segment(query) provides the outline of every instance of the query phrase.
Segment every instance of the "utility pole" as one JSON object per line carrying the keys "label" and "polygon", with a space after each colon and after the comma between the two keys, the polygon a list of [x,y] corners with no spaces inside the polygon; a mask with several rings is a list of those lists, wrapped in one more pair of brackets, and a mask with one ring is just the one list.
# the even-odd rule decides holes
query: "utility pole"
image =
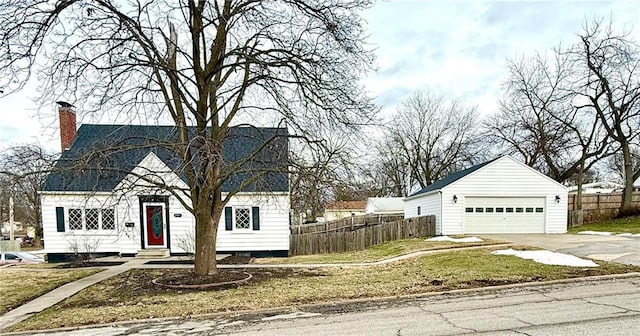
{"label": "utility pole", "polygon": [[11,188],[9,196],[9,214],[10,234],[10,241],[14,241],[15,240],[14,231],[14,209],[13,192],[13,188]]}

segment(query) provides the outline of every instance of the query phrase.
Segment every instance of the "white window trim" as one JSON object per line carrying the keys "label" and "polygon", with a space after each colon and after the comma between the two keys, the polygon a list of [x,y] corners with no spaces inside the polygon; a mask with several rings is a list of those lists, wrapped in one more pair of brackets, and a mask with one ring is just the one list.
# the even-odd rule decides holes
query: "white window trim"
{"label": "white window trim", "polygon": [[[111,233],[117,231],[117,212],[115,207],[110,208],[94,207],[64,207],[66,231],[74,232],[79,232],[102,233]],[[87,229],[87,222],[86,215],[87,209],[98,209],[98,229]],[[69,210],[73,209],[79,209],[81,213],[81,229],[72,229],[70,226],[70,221]],[[113,209],[114,215],[114,229],[103,229],[103,216],[103,209]]]}
{"label": "white window trim", "polygon": [[[253,232],[253,213],[252,206],[242,205],[238,205],[240,206],[232,206],[232,231],[234,231],[240,233],[249,233]],[[247,228],[241,228],[237,227],[236,216],[236,209],[248,209],[249,213],[249,227]]]}

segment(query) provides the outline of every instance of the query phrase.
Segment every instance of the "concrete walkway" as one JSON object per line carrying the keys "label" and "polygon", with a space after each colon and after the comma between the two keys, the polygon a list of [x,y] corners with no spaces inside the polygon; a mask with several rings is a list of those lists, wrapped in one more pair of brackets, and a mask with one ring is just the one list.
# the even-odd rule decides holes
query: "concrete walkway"
{"label": "concrete walkway", "polygon": [[[456,251],[479,249],[493,247],[504,247],[511,246],[514,244],[508,243],[498,244],[484,245],[465,247],[455,247],[443,249],[428,250],[418,251],[386,259],[373,262],[359,263],[320,263],[298,264],[219,264],[217,268],[224,269],[242,269],[249,268],[253,269],[260,268],[325,268],[339,267],[343,268],[350,267],[366,267],[382,265],[419,257],[426,255]],[[175,268],[193,268],[193,264],[175,264],[171,265],[163,264],[145,264],[134,267],[140,269]]]}
{"label": "concrete walkway", "polygon": [[103,271],[63,285],[23,305],[8,312],[0,317],[0,330],[6,328],[24,320],[34,314],[42,311],[90,286],[114,276],[120,274],[137,267],[148,261],[143,259],[133,259],[121,265],[111,267]]}

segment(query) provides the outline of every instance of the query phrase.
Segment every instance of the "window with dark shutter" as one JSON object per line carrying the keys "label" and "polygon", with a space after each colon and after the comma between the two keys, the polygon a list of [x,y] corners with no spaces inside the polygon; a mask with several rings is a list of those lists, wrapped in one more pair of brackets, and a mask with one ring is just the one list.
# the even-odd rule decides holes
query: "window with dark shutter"
{"label": "window with dark shutter", "polygon": [[64,210],[64,208],[62,207],[56,207],[56,218],[57,228],[57,232],[65,232]]}
{"label": "window with dark shutter", "polygon": [[253,226],[253,230],[260,230],[260,224],[259,207],[252,207],[252,216]]}
{"label": "window with dark shutter", "polygon": [[232,208],[230,207],[225,207],[225,230],[230,231],[232,230],[233,226],[232,212]]}

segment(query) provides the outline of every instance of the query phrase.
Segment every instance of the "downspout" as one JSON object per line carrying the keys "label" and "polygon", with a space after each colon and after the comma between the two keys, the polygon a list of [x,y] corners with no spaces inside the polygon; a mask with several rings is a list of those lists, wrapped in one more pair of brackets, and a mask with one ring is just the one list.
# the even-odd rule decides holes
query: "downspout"
{"label": "downspout", "polygon": [[[440,211],[441,225],[439,235],[443,235],[443,198],[442,191],[440,190],[438,191],[440,198]],[[438,235],[437,228],[437,217],[436,220],[436,235]]]}

